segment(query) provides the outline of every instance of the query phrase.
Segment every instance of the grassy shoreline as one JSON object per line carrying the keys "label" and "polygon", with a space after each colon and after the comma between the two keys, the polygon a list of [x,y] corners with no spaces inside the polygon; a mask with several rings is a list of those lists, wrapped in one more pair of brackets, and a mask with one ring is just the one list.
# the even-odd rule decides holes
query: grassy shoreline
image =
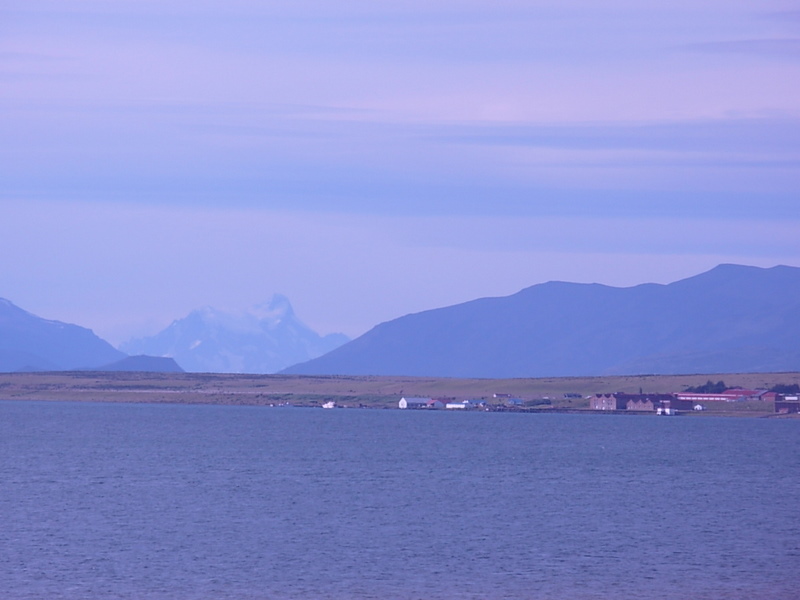
{"label": "grassy shoreline", "polygon": [[[0,373],[0,400],[28,400],[240,405],[255,406],[318,406],[331,401],[342,407],[395,408],[401,396],[448,397],[456,400],[483,399],[493,406],[503,402],[494,398],[494,394],[507,394],[535,405],[523,409],[530,412],[589,412],[587,396],[596,393],[628,392],[667,393],[683,391],[688,386],[700,385],[709,380],[724,380],[727,385],[749,388],[768,388],[778,384],[800,383],[800,372],[674,375],[659,375],[506,379],[462,379],[427,377],[254,375],[233,374],[94,372],[50,372],[46,373]],[[708,410],[696,414],[700,416],[773,416],[773,405],[769,402],[743,402],[739,403],[707,403]],[[581,396],[568,398],[564,394]]]}

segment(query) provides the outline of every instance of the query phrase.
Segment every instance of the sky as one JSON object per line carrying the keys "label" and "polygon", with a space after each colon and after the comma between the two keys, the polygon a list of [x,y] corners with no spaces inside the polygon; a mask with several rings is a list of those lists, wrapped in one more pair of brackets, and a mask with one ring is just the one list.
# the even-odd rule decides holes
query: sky
{"label": "sky", "polygon": [[114,344],[152,333],[201,306],[240,311],[283,292],[301,319],[320,333],[342,332],[355,337],[381,322],[410,313],[487,296],[502,296],[550,279],[616,285],[676,281],[724,263],[800,266],[800,4],[795,0],[392,0],[291,0],[0,0],[0,296],[39,316],[84,325]]}

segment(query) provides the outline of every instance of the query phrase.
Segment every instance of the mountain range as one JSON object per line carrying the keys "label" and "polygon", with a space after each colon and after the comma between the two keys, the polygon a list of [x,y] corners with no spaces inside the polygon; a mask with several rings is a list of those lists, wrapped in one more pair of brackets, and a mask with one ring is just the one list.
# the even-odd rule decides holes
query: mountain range
{"label": "mountain range", "polygon": [[43,319],[22,309],[5,299],[0,299],[0,372],[73,370],[95,368],[122,360],[126,355],[95,335],[91,330],[75,325],[53,320]]}
{"label": "mountain range", "polygon": [[779,266],[767,269],[735,265],[721,265],[708,272],[665,285],[653,283],[624,288],[595,284],[552,282],[535,285],[510,296],[481,299],[401,317],[379,325],[351,342],[342,334],[319,336],[297,318],[287,298],[278,294],[268,302],[237,315],[210,308],[196,310],[152,337],[127,342],[118,350],[82,326],[40,318],[0,298],[0,372],[51,370],[128,370],[271,373],[322,375],[392,375],[490,378],[791,371],[800,370],[800,268]]}
{"label": "mountain range", "polygon": [[762,268],[725,264],[699,275],[665,285],[649,283],[626,288],[556,281],[535,285],[510,296],[479,299],[457,305],[404,316],[379,325],[358,338],[321,357],[286,369],[284,373],[318,375],[390,375],[500,378],[611,375],[792,371],[800,369],[800,268],[784,266]]}
{"label": "mountain range", "polygon": [[293,364],[318,357],[350,340],[342,334],[319,335],[299,320],[287,298],[277,293],[271,300],[247,311],[236,314],[207,307],[193,311],[185,317],[174,321],[166,328],[154,336],[132,340],[120,346],[121,350],[130,354],[142,354],[173,357],[185,370],[193,372],[242,373],[274,373]]}

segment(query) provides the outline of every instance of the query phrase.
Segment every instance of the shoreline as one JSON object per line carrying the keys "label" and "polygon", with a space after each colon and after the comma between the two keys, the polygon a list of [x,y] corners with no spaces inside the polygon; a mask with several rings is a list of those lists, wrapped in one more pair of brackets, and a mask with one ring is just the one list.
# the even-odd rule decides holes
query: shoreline
{"label": "shoreline", "polygon": [[[595,393],[634,392],[644,388],[647,393],[671,393],[712,380],[724,379],[729,385],[766,386],[800,383],[800,373],[763,373],[578,377],[516,379],[465,379],[422,377],[362,376],[323,376],[116,372],[80,372],[0,373],[0,402],[13,400],[193,404],[278,407],[288,405],[299,407],[317,407],[332,402],[339,408],[396,409],[401,396],[445,397],[454,400],[481,399],[486,401],[490,411],[501,412],[634,415],[657,416],[651,412],[589,410],[587,396]],[[777,415],[771,402],[716,403],[707,403],[707,410],[681,412],[679,416],[707,417],[722,416],[771,418],[795,418],[799,415]],[[507,407],[493,395],[518,397],[530,405],[521,407]]]}

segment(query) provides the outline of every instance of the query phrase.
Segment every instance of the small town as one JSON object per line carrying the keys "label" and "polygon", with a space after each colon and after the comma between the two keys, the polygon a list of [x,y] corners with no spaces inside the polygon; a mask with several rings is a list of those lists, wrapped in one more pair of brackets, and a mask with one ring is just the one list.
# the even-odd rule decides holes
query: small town
{"label": "small town", "polygon": [[237,375],[233,374],[68,372],[64,373],[0,373],[2,400],[203,404],[338,409],[430,410],[456,412],[563,413],[605,415],[650,415],[712,417],[718,416],[800,418],[800,373],[746,374],[727,374],[723,383],[720,375],[638,376],[610,376],[598,378],[506,379],[467,379],[357,376],[318,377],[287,375]]}
{"label": "small town", "polygon": [[[775,414],[800,414],[800,395],[791,386],[792,393],[780,393],[774,390],[758,390],[739,388],[729,388],[717,393],[707,393],[690,391],[675,393],[597,393],[584,398],[579,394],[563,394],[565,400],[580,399],[589,400],[588,408],[572,410],[638,413],[653,413],[657,415],[673,416],[681,413],[706,411],[709,407],[723,403],[762,402],[764,406],[773,405]],[[525,411],[550,407],[553,403],[549,397],[527,401],[507,394],[494,393],[491,402],[481,398],[477,399],[457,400],[453,398],[417,397],[402,397],[398,403],[398,408],[420,410],[473,410],[496,411]],[[335,407],[331,402],[326,408]]]}

